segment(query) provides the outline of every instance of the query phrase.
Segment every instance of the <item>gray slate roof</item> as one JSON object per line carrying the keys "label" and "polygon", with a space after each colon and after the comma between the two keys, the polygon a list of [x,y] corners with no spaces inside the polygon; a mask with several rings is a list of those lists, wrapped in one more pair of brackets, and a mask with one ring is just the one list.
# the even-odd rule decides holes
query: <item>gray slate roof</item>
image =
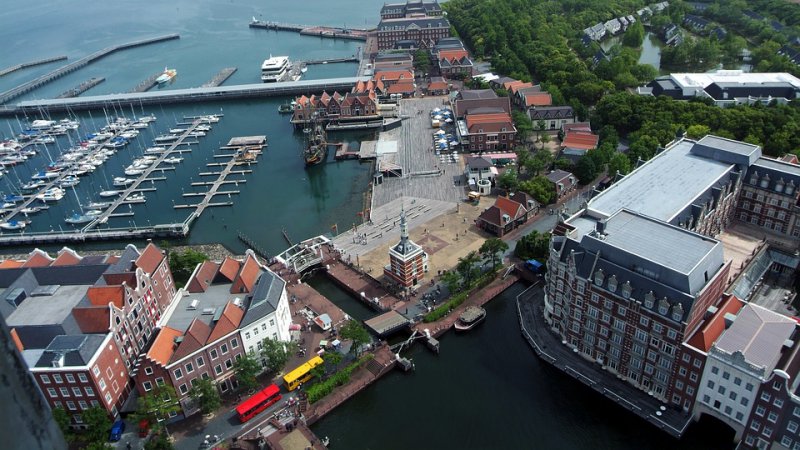
{"label": "gray slate roof", "polygon": [[764,368],[766,375],[774,369],[780,358],[784,342],[791,337],[797,325],[794,320],[757,305],[746,304],[739,313],[731,326],[723,334],[715,344],[714,347],[729,354],[740,352],[748,363]]}
{"label": "gray slate roof", "polygon": [[88,335],[64,335],[55,337],[37,362],[35,367],[52,367],[53,360],[64,354],[64,359],[63,367],[83,366],[87,365],[99,348],[106,336],[106,335],[86,334]]}
{"label": "gray slate roof", "polygon": [[286,284],[284,280],[268,269],[263,271],[256,283],[250,298],[250,303],[240,324],[241,329],[252,323],[276,311],[277,307]]}

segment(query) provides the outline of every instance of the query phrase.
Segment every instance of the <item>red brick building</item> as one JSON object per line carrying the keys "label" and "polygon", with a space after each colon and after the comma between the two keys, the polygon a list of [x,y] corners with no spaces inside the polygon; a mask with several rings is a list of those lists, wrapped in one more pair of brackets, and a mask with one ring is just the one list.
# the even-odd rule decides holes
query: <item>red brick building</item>
{"label": "red brick building", "polygon": [[389,249],[389,254],[390,264],[384,268],[384,275],[401,286],[408,288],[417,285],[424,276],[427,271],[427,255],[421,247],[409,239],[408,230],[405,213],[401,211],[400,224],[400,229],[401,235],[399,243]]}
{"label": "red brick building", "polygon": [[526,223],[529,218],[536,214],[538,207],[537,203],[527,194],[523,192],[518,192],[508,197],[501,196],[496,199],[495,204],[482,212],[476,220],[476,225],[480,228],[496,235],[502,237],[509,232]]}
{"label": "red brick building", "polygon": [[399,41],[408,41],[414,44],[414,48],[432,48],[439,39],[450,36],[450,23],[446,18],[439,16],[423,16],[421,17],[407,17],[387,19],[381,20],[377,27],[377,41],[379,50],[393,49]]}

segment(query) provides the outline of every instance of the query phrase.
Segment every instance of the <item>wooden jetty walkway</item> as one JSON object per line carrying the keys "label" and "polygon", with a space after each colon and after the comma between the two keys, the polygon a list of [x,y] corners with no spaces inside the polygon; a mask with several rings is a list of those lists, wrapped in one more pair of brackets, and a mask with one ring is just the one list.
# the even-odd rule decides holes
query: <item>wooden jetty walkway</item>
{"label": "wooden jetty walkway", "polygon": [[359,58],[354,55],[353,56],[338,58],[307,60],[301,62],[307,65],[314,65],[334,63],[359,62]]}
{"label": "wooden jetty walkway", "polygon": [[4,76],[13,72],[26,68],[58,61],[68,60],[68,56],[56,56],[58,57],[53,57],[19,64],[0,70],[0,77]]}
{"label": "wooden jetty walkway", "polygon": [[95,61],[111,54],[117,51],[180,38],[178,34],[169,34],[135,41],[105,48],[52,71],[33,80],[27,82],[1,93],[0,94],[0,104],[6,103],[11,100],[25,94],[50,82],[86,66]]}
{"label": "wooden jetty walkway", "polygon": [[204,88],[220,86],[237,71],[237,67],[229,67],[223,69],[217,74],[208,82],[200,86]]}
{"label": "wooden jetty walkway", "polygon": [[55,98],[69,98],[76,97],[97,85],[105,81],[105,77],[93,77],[86,81],[71,89],[64,92]]}
{"label": "wooden jetty walkway", "polygon": [[18,114],[35,113],[45,110],[51,113],[66,111],[88,110],[127,106],[156,105],[201,102],[221,100],[254,98],[297,95],[337,91],[348,91],[360,81],[368,81],[371,77],[343,77],[338,78],[271,83],[263,83],[203,88],[172,89],[149,92],[112,94],[93,96],[84,96],[66,99],[38,99],[20,102],[15,106],[0,106],[0,115],[11,116]]}
{"label": "wooden jetty walkway", "polygon": [[366,41],[368,30],[357,28],[343,28],[323,26],[305,25],[265,21],[253,19],[249,24],[250,28],[297,32],[304,35],[317,36],[327,38],[354,40]]}
{"label": "wooden jetty walkway", "polygon": [[157,83],[156,80],[163,72],[159,72],[149,77],[140,83],[128,92],[133,93],[139,93],[146,92],[155,87]]}

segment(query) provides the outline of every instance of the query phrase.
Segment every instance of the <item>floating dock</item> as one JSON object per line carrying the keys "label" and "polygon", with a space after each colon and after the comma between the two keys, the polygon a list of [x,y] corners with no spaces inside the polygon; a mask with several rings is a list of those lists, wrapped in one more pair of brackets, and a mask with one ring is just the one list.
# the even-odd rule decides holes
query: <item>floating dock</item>
{"label": "floating dock", "polygon": [[117,51],[180,38],[178,34],[170,34],[162,36],[139,40],[115,46],[108,47],[84,57],[74,62],[54,70],[35,79],[22,84],[4,92],[0,93],[0,104],[7,102],[42,86],[52,81],[84,67],[93,62]]}
{"label": "floating dock", "polygon": [[71,89],[64,92],[55,98],[69,98],[76,97],[97,85],[105,81],[105,77],[98,77],[96,78],[92,78]]}
{"label": "floating dock", "polygon": [[280,31],[288,31],[297,32],[303,35],[315,36],[327,38],[366,41],[368,30],[360,29],[343,28],[322,26],[304,25],[256,20],[252,20],[249,25],[250,28],[264,29]]}
{"label": "floating dock", "polygon": [[155,87],[157,83],[156,80],[163,72],[159,72],[149,77],[140,83],[131,90],[130,93],[139,93],[146,92]]}
{"label": "floating dock", "polygon": [[264,83],[204,88],[171,89],[150,92],[113,94],[93,96],[84,96],[67,99],[42,99],[19,102],[16,106],[0,107],[0,115],[12,116],[17,114],[36,113],[45,110],[51,113],[57,112],[98,109],[115,107],[170,104],[200,102],[219,100],[256,98],[278,96],[286,96],[337,91],[348,91],[354,87],[358,81],[368,81],[371,77],[344,77],[339,78],[271,83]]}
{"label": "floating dock", "polygon": [[58,57],[53,57],[34,61],[23,63],[8,67],[4,69],[0,70],[0,77],[22,69],[59,61],[67,60],[69,58],[66,56],[56,56]]}
{"label": "floating dock", "polygon": [[399,330],[410,326],[412,322],[407,318],[395,310],[391,310],[389,311],[365,321],[364,324],[380,337],[385,337]]}
{"label": "floating dock", "polygon": [[217,74],[208,82],[200,86],[204,88],[220,86],[237,71],[236,67],[223,68],[218,74]]}
{"label": "floating dock", "polygon": [[359,62],[359,58],[354,55],[353,56],[338,58],[309,60],[301,61],[307,65],[312,65],[340,63],[355,62]]}

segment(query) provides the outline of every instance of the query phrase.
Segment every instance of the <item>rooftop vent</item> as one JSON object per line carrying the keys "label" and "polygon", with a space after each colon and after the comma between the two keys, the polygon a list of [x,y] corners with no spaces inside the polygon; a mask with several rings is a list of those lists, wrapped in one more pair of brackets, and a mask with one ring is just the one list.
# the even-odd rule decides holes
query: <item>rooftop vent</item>
{"label": "rooftop vent", "polygon": [[63,353],[60,353],[56,354],[51,362],[51,366],[54,368],[60,368],[64,366],[64,360],[65,358]]}
{"label": "rooftop vent", "polygon": [[794,345],[794,341],[790,339],[786,339],[783,344],[783,346],[790,350],[793,346]]}
{"label": "rooftop vent", "polygon": [[202,311],[202,315],[213,315],[215,311],[215,308],[204,308]]}
{"label": "rooftop vent", "polygon": [[724,315],[725,327],[726,329],[730,327],[730,326],[736,318],[736,315],[731,313],[727,313]]}
{"label": "rooftop vent", "polygon": [[710,305],[707,309],[704,316],[704,319],[708,319],[712,316],[717,313],[718,309],[716,306]]}

